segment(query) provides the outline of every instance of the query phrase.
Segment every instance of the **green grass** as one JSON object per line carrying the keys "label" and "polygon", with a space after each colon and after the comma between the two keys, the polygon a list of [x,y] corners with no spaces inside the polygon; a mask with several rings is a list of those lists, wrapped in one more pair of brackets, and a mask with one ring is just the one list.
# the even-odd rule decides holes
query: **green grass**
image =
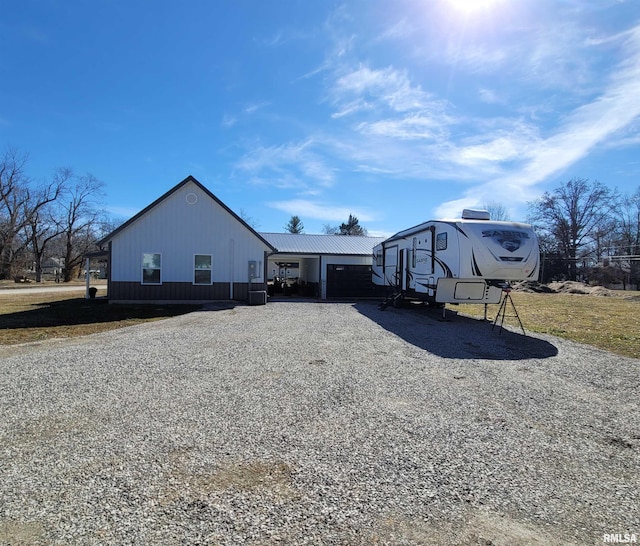
{"label": "green grass", "polygon": [[[622,292],[618,295],[607,297],[587,295],[534,293],[518,292],[513,291],[511,295],[525,330],[547,334],[582,343],[625,356],[640,358],[640,292]],[[448,307],[462,314],[477,317],[483,317],[484,305],[465,305]],[[493,320],[498,312],[499,305],[488,305],[488,318]],[[517,319],[507,316],[504,323],[517,327]],[[506,315],[512,314],[508,306]]]}

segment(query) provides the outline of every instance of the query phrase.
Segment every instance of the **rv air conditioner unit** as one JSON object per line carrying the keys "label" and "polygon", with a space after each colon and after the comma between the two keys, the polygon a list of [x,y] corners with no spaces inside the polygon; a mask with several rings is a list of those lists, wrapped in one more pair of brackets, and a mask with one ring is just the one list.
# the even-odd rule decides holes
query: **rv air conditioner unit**
{"label": "rv air conditioner unit", "polygon": [[486,220],[490,220],[490,214],[487,210],[464,209],[462,213],[462,219]]}

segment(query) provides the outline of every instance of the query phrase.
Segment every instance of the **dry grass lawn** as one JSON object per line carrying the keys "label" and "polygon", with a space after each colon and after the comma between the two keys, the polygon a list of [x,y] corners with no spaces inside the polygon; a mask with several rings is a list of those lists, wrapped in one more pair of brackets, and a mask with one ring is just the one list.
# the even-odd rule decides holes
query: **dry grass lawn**
{"label": "dry grass lawn", "polygon": [[[629,357],[640,358],[640,292],[618,292],[605,297],[585,294],[553,293],[532,293],[512,291],[511,296],[525,330],[552,335],[597,347],[604,350]],[[460,305],[448,307],[462,314],[482,318],[484,311],[483,305]],[[504,325],[517,326],[517,319],[508,316],[514,314],[508,305]],[[499,309],[499,305],[488,305],[488,319],[494,319]]]}
{"label": "dry grass lawn", "polygon": [[108,305],[106,300],[99,299],[106,291],[98,290],[97,299],[86,300],[84,296],[84,287],[79,287],[78,292],[14,294],[10,289],[0,291],[0,345],[12,345],[55,338],[76,337],[99,332],[111,330],[149,321],[158,320],[186,313],[198,309],[199,305]]}

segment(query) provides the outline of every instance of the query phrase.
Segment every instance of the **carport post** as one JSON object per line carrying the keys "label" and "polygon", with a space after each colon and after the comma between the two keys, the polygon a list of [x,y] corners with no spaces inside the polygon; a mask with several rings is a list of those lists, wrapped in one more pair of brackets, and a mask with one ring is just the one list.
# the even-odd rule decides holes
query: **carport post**
{"label": "carport post", "polygon": [[85,285],[86,283],[85,292],[85,299],[89,299],[90,297],[89,293],[90,283],[90,258],[86,256],[85,261]]}

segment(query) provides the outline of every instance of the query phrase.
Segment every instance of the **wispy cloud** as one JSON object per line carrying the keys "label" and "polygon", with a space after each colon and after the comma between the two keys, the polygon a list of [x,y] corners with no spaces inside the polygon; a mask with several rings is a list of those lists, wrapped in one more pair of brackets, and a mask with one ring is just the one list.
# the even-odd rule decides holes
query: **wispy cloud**
{"label": "wispy cloud", "polygon": [[238,111],[237,114],[224,113],[221,121],[220,126],[226,129],[232,128],[242,120],[255,114],[269,105],[269,101],[261,101],[247,104]]}
{"label": "wispy cloud", "polygon": [[228,114],[224,114],[221,122],[221,126],[225,128],[230,128],[234,126],[237,123],[238,119],[234,116]]}
{"label": "wispy cloud", "polygon": [[335,169],[328,166],[321,156],[312,149],[317,143],[312,139],[308,139],[303,142],[279,146],[258,147],[243,156],[235,165],[236,169],[254,175],[254,181],[266,182],[277,186],[290,188],[294,184],[304,191],[311,185],[319,185],[325,187],[331,187],[335,180]]}
{"label": "wispy cloud", "polygon": [[105,210],[111,215],[117,218],[124,218],[122,219],[130,218],[134,216],[142,209],[138,209],[131,207],[108,206]]}
{"label": "wispy cloud", "polygon": [[495,90],[486,88],[480,88],[478,91],[478,98],[483,102],[489,104],[505,104],[506,102]]}
{"label": "wispy cloud", "polygon": [[357,131],[364,134],[383,135],[389,138],[394,138],[404,140],[417,139],[430,140],[442,137],[445,132],[444,116],[431,116],[421,112],[406,115],[400,118],[388,119],[372,122],[362,122],[356,126]]}
{"label": "wispy cloud", "polygon": [[569,168],[588,154],[596,146],[602,144],[640,117],[640,25],[626,35],[625,59],[615,68],[605,89],[596,99],[575,109],[564,121],[553,134],[546,138],[533,139],[520,142],[504,137],[483,145],[464,149],[458,160],[467,158],[501,162],[517,159],[522,154],[522,158],[513,169],[504,169],[503,174],[492,181],[467,191],[463,198],[445,203],[437,211],[442,214],[447,214],[463,205],[473,204],[499,191],[520,202],[530,199],[535,195],[534,186]]}
{"label": "wispy cloud", "polygon": [[242,111],[246,114],[253,114],[257,111],[267,106],[270,103],[267,101],[261,101],[259,102],[250,104],[246,106]]}
{"label": "wispy cloud", "polygon": [[405,17],[394,23],[383,31],[377,38],[379,40],[394,40],[403,39],[411,36],[416,30],[414,25]]}
{"label": "wispy cloud", "polygon": [[392,67],[378,70],[365,66],[361,66],[339,77],[336,81],[332,91],[335,103],[341,105],[348,104],[351,112],[356,112],[358,103],[362,105],[368,105],[374,103],[400,112],[424,108],[430,104],[432,99],[431,95],[422,90],[419,85],[413,85],[405,72],[397,70]]}
{"label": "wispy cloud", "polygon": [[338,205],[334,203],[317,202],[301,199],[291,199],[293,200],[278,201],[266,203],[269,207],[280,210],[292,215],[298,215],[304,218],[311,218],[325,221],[336,222],[345,222],[351,213],[356,216],[361,221],[366,222],[375,220],[375,216],[368,211],[363,209],[359,206],[349,207],[342,204]]}
{"label": "wispy cloud", "polygon": [[[615,142],[633,143],[635,135],[621,132],[640,116],[640,27],[611,37],[589,38],[586,27],[563,21],[539,29],[524,19],[498,37],[508,34],[503,44],[477,34],[468,40],[451,40],[432,48],[429,62],[439,66],[450,64],[452,73],[458,70],[455,93],[435,83],[409,63],[401,68],[390,64],[381,67],[359,60],[357,34],[332,30],[334,39],[321,66],[307,74],[307,78],[323,72],[322,83],[326,85],[323,105],[328,106],[326,124],[308,125],[307,138],[278,146],[259,146],[245,154],[234,166],[254,183],[295,190],[295,196],[324,196],[324,201],[302,198],[268,203],[270,207],[311,218],[340,221],[353,212],[366,221],[371,214],[329,204],[326,190],[348,183],[402,180],[418,191],[447,182],[449,194],[459,184],[459,195],[438,207],[438,216],[459,216],[461,209],[491,201],[504,201],[507,207],[518,207],[540,194],[540,187],[581,160],[597,146],[613,146]],[[624,49],[620,63],[608,69],[609,78],[594,78],[594,67],[600,48]],[[378,36],[376,46],[385,39],[399,41],[417,37],[414,22],[403,19]],[[478,80],[478,74],[486,74],[500,79]],[[346,14],[342,8],[334,21],[342,21]],[[551,94],[549,88],[561,89],[563,93]],[[468,90],[459,89],[473,80]]]}

